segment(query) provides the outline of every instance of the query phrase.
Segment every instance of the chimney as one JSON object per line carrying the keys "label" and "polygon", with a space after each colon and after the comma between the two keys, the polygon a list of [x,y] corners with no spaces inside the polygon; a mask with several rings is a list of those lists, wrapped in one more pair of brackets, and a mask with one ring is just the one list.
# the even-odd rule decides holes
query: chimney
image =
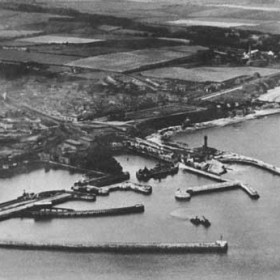
{"label": "chimney", "polygon": [[207,149],[208,145],[207,141],[208,143],[208,136],[206,136],[208,135],[204,136],[204,149]]}

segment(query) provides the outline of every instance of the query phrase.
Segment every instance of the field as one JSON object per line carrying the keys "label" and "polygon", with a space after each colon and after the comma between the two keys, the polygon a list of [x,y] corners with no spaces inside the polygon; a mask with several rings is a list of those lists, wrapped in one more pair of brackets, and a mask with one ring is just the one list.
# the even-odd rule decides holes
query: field
{"label": "field", "polygon": [[178,19],[180,20],[172,21],[171,21],[166,22],[173,25],[186,26],[206,26],[217,27],[228,28],[232,27],[249,26],[255,26],[258,24],[242,22],[238,21],[240,22],[223,21],[210,20],[202,19]]}
{"label": "field", "polygon": [[32,53],[23,51],[11,50],[0,50],[0,61],[15,62],[24,63],[33,62],[41,64],[52,65],[62,65],[69,62],[74,60],[77,59],[76,57],[57,55],[35,53]]}
{"label": "field", "polygon": [[161,48],[162,49],[168,50],[170,51],[181,52],[185,53],[194,54],[199,51],[207,51],[208,49],[207,47],[192,45],[184,45],[180,46],[169,46]]}
{"label": "field", "polygon": [[[121,52],[128,52],[130,51],[148,48],[159,48],[163,47],[170,48],[179,43],[177,42],[163,40],[159,40],[152,38],[135,38],[119,40],[119,37],[118,40],[114,37],[108,36],[104,36],[104,41],[97,42],[93,44],[85,44],[81,45],[77,44],[64,44],[56,45],[52,44],[42,45],[35,45],[18,40],[14,41],[4,42],[0,42],[0,45],[5,46],[23,46],[27,47],[32,52],[51,54],[62,55],[66,55],[75,56],[79,58],[101,55],[112,53]],[[188,48],[192,49],[189,45]],[[179,49],[180,47],[175,46]],[[186,46],[183,47],[186,48]]]}
{"label": "field", "polygon": [[187,81],[202,82],[223,82],[232,79],[236,77],[248,75],[252,75],[257,72],[262,76],[271,75],[269,74],[279,73],[279,70],[275,69],[266,68],[248,67],[201,67],[189,69],[178,67],[172,67],[168,68],[161,68],[142,72],[142,75],[155,78],[162,78],[183,80]]}
{"label": "field", "polygon": [[[144,67],[158,65],[169,62],[184,58],[186,58],[190,55],[183,52],[178,52],[166,50],[156,49],[146,49],[142,50],[128,52],[122,52],[113,54],[103,55],[77,60],[66,65],[84,68],[95,69],[117,72],[123,72],[141,69]],[[192,56],[193,52],[191,52]]]}
{"label": "field", "polygon": [[103,41],[100,39],[80,38],[80,37],[60,36],[50,35],[46,35],[44,36],[39,36],[35,37],[18,39],[18,41],[23,42],[27,42],[37,44],[85,44]]}
{"label": "field", "polygon": [[11,39],[19,37],[30,36],[35,35],[39,33],[41,33],[41,31],[37,30],[38,31],[34,30],[0,30],[0,38],[3,39]]}

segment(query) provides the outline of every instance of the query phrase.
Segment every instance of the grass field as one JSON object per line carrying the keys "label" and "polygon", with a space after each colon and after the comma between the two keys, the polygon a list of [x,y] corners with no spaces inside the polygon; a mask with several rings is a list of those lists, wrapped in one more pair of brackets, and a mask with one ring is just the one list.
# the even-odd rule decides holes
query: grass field
{"label": "grass field", "polygon": [[42,32],[38,30],[37,31],[35,30],[0,30],[0,38],[3,39],[10,39],[20,37],[36,35],[37,34]]}
{"label": "grass field", "polygon": [[78,37],[64,36],[50,35],[46,35],[44,36],[37,36],[35,37],[18,39],[18,41],[28,42],[36,44],[85,44],[103,41],[100,39],[82,38]]}
{"label": "grass field", "polygon": [[152,65],[169,62],[175,60],[185,57],[187,57],[190,55],[183,52],[178,52],[166,50],[156,49],[146,49],[142,50],[128,52],[123,52],[111,54],[92,57],[87,58],[74,61],[68,64],[70,66],[93,69],[105,70],[110,71],[118,72],[122,72],[140,69],[145,66]]}
{"label": "grass field", "polygon": [[[76,56],[81,58],[102,55],[111,53],[122,52],[128,52],[130,51],[148,48],[174,48],[179,51],[180,46],[175,46],[181,43],[176,42],[163,40],[159,40],[152,38],[134,38],[121,40],[118,37],[118,41],[114,36],[114,40],[109,40],[110,36],[106,36],[104,41],[97,42],[92,44],[85,44],[81,45],[75,44],[65,44],[55,45],[51,44],[43,45],[36,45],[18,40],[14,41],[4,42],[0,42],[0,45],[5,46],[24,46],[28,47],[30,51],[34,52],[50,54]],[[183,46],[186,48],[192,50],[192,47],[195,51],[195,46]]]}
{"label": "grass field", "polygon": [[168,68],[161,68],[142,72],[142,75],[155,78],[162,78],[183,80],[187,81],[202,82],[223,82],[230,79],[241,76],[248,75],[252,75],[257,72],[262,76],[271,75],[269,74],[279,73],[278,69],[263,68],[251,67],[201,67],[189,69],[178,67],[170,67]]}
{"label": "grass field", "polygon": [[180,20],[172,21],[171,21],[166,22],[173,25],[186,26],[206,26],[217,27],[228,28],[232,27],[249,26],[253,26],[258,25],[253,23],[239,22],[241,21],[237,22],[225,21],[226,20],[220,21],[213,20],[199,19],[178,19]]}
{"label": "grass field", "polygon": [[0,61],[16,62],[23,63],[33,62],[41,64],[52,65],[63,65],[78,58],[75,57],[58,55],[35,53],[13,50],[2,50],[4,49],[0,50]]}

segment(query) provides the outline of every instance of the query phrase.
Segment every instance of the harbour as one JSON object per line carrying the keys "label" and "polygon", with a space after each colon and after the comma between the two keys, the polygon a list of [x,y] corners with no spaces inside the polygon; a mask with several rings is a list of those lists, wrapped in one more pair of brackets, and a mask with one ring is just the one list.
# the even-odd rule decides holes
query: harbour
{"label": "harbour", "polygon": [[[253,267],[255,279],[262,279],[268,271],[269,263],[276,263],[280,258],[279,253],[277,214],[278,200],[277,195],[271,196],[272,191],[277,194],[279,190],[279,177],[262,170],[253,167],[242,165],[231,165],[232,170],[227,174],[229,179],[241,181],[257,188],[262,198],[254,204],[241,191],[221,192],[211,195],[198,196],[189,204],[174,200],[174,194],[177,188],[182,188],[212,184],[214,180],[189,173],[184,173],[181,168],[175,177],[168,176],[160,181],[152,179],[149,183],[153,186],[153,196],[141,196],[133,192],[111,192],[110,197],[101,197],[93,204],[78,202],[65,202],[61,207],[74,208],[84,210],[95,208],[107,208],[113,205],[120,205],[125,198],[129,204],[144,203],[148,215],[137,215],[137,219],[132,215],[92,219],[89,224],[87,219],[53,219],[49,222],[33,222],[29,219],[16,219],[5,221],[0,229],[1,236],[7,241],[11,240],[23,242],[41,242],[45,240],[60,242],[66,239],[69,243],[79,243],[80,239],[86,242],[147,242],[175,240],[185,242],[215,240],[222,234],[230,246],[227,254],[219,256],[219,262],[214,255],[170,255],[168,261],[160,254],[154,259],[145,262],[146,255],[137,255],[133,258],[123,255],[121,260],[115,257],[101,254],[96,255],[92,253],[73,258],[62,252],[56,252],[57,259],[62,263],[60,269],[74,265],[77,261],[80,266],[76,271],[82,275],[95,275],[99,271],[111,266],[113,274],[107,272],[106,277],[110,279],[130,279],[135,275],[136,279],[146,279],[154,269],[165,271],[165,275],[155,275],[155,279],[168,279],[174,272],[174,264],[194,279],[198,279],[197,270],[204,269],[198,277],[211,275],[217,279],[223,279],[224,273],[229,273],[230,277],[236,277],[236,266],[241,266],[245,263],[247,268],[243,267],[242,274],[250,277]],[[275,116],[269,119],[257,120],[234,127],[235,137],[223,138],[225,128],[207,130],[211,145],[223,150],[227,143],[227,150],[235,151],[277,165],[277,157],[272,157],[269,152],[271,143],[262,146],[271,157],[264,157],[261,149],[257,149],[258,145],[249,148],[240,144],[250,140],[251,131],[263,126],[268,128],[267,121],[273,127],[277,127],[278,120]],[[71,185],[81,177],[78,175],[70,176],[67,172],[53,171],[46,173],[42,171],[16,177],[9,181],[3,180],[3,190],[6,194],[2,201],[9,200],[22,193],[24,182],[28,182],[28,191],[46,190],[50,187],[60,189]],[[4,260],[4,270],[7,275],[14,275],[8,268],[13,259],[17,260],[20,256],[32,260],[38,267],[34,267],[33,276],[45,266],[45,261],[49,260],[50,268],[45,268],[54,278],[57,272],[51,272],[52,268],[57,268],[56,262],[52,261],[53,252],[36,252],[42,260],[35,260],[30,251],[20,250],[3,250],[8,259]],[[129,154],[116,157],[123,166],[125,171],[129,171],[131,175],[130,180],[135,181],[135,175],[137,170],[146,166],[151,169],[155,164],[154,160]],[[194,226],[185,220],[196,215],[206,215],[212,223],[209,229]],[[193,146],[199,144],[205,132],[185,136],[187,141]],[[133,267],[124,274],[120,272],[120,267]],[[88,259],[93,263],[90,267],[82,264]],[[77,275],[68,274],[69,279],[74,279]],[[185,262],[192,262],[192,267],[187,267]],[[16,233],[20,228],[21,234],[20,239]],[[273,143],[273,148],[275,152],[277,143]],[[16,272],[23,271],[18,267]],[[243,138],[238,142],[240,134]],[[223,216],[219,215],[222,208]],[[254,256],[253,263],[250,256]],[[235,140],[229,143],[229,139]]]}

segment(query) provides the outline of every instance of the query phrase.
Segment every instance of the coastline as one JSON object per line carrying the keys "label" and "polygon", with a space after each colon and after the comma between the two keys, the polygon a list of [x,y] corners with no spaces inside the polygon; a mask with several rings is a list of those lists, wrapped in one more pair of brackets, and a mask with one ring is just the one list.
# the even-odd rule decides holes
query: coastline
{"label": "coastline", "polygon": [[221,127],[230,125],[243,122],[248,120],[252,120],[260,118],[271,115],[280,114],[280,107],[278,108],[272,108],[268,109],[256,110],[254,113],[243,116],[237,116],[230,118],[231,117],[226,118],[222,118],[204,122],[198,123],[194,123],[193,126],[184,128],[183,129],[181,125],[168,127],[160,130],[146,137],[146,141],[147,140],[160,144],[162,143],[162,138],[164,137],[168,139],[180,133],[190,133],[199,130],[215,127]]}

